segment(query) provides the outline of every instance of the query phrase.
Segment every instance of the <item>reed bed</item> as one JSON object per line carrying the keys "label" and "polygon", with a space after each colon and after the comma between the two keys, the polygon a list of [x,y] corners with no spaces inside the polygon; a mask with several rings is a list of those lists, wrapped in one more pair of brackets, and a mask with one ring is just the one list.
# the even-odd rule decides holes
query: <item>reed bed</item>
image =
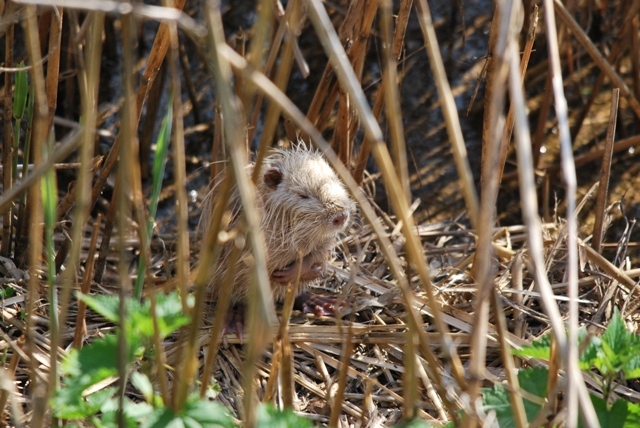
{"label": "reed bed", "polygon": [[[20,0],[0,3],[4,75],[0,260],[2,304],[0,404],[2,426],[159,426],[191,417],[203,426],[264,426],[270,422],[261,403],[294,412],[313,425],[379,427],[419,421],[427,426],[504,426],[506,413],[512,426],[607,426],[603,417],[623,400],[630,406],[640,402],[636,378],[617,378],[581,365],[588,342],[622,319],[632,333],[638,324],[638,242],[634,216],[640,203],[634,148],[640,144],[640,59],[639,1],[565,2],[554,0],[472,4],[421,0],[279,1],[238,2],[165,0],[160,4],[83,0]],[[248,162],[261,163],[272,146],[296,140],[321,150],[358,204],[358,218],[345,234],[315,293],[338,296],[337,317],[318,317],[291,311],[293,295],[272,305],[264,244]],[[221,333],[228,303],[210,298],[211,267],[219,261],[230,187],[237,186],[244,210],[240,233],[252,251],[256,278],[243,337]],[[226,174],[206,237],[196,235],[196,227],[209,182],[219,174]],[[545,374],[545,390],[537,397],[519,383],[534,370]],[[516,352],[538,340],[550,340],[548,357]],[[504,391],[507,412],[486,402],[497,390]],[[289,427],[303,423],[275,411],[270,417]]]}

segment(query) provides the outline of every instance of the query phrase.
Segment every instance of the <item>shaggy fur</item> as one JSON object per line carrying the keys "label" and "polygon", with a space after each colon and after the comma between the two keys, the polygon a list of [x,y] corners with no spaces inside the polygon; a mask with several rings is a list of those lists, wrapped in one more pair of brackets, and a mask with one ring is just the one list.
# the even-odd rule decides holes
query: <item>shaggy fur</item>
{"label": "shaggy fur", "polygon": [[[338,177],[319,152],[298,145],[289,150],[275,150],[264,160],[257,188],[257,206],[261,215],[261,226],[265,236],[267,252],[267,268],[270,275],[297,261],[300,252],[305,259],[313,264],[324,265],[329,259],[340,235],[348,226],[356,208]],[[244,260],[250,258],[251,249],[246,249],[237,267],[232,294],[232,304],[246,302],[249,288],[250,270]],[[199,228],[201,235],[205,236],[222,176],[215,181],[205,201]],[[222,250],[221,259],[210,281],[215,294],[229,267],[227,262],[232,244],[228,242]],[[230,197],[229,206],[233,213],[230,229],[236,227],[242,209],[238,192],[234,189]],[[273,298],[277,301],[283,300],[286,293],[286,286],[272,281]],[[299,295],[316,279],[307,280],[303,277],[300,281]],[[247,170],[249,174],[253,171],[253,164]]]}

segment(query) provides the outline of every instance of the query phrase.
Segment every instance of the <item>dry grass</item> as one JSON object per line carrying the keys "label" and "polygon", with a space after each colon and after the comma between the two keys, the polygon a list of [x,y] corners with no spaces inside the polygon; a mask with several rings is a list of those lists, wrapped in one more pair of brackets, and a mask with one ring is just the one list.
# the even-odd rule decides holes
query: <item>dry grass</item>
{"label": "dry grass", "polygon": [[[70,350],[116,328],[75,299],[75,291],[152,299],[157,293],[178,290],[193,321],[161,344],[156,333],[156,358],[144,361],[164,402],[178,411],[199,383],[203,396],[213,378],[221,389],[218,399],[249,427],[255,424],[257,400],[292,408],[319,424],[334,426],[389,426],[414,417],[472,427],[490,423],[477,405],[482,387],[507,383],[517,426],[527,426],[515,369],[527,365],[547,367],[558,376],[557,388],[550,388],[545,415],[559,425],[574,426],[579,413],[587,417],[587,426],[597,426],[588,392],[599,392],[596,379],[579,374],[577,327],[598,334],[617,306],[630,327],[638,323],[637,236],[623,209],[640,203],[636,191],[637,167],[629,166],[638,138],[640,83],[638,1],[610,1],[600,10],[589,4],[566,8],[559,0],[516,2],[496,1],[495,17],[479,13],[457,25],[463,2],[456,1],[444,18],[440,2],[373,0],[286,2],[258,1],[255,9],[232,2],[224,11],[216,1],[169,1],[160,6],[89,0],[23,1],[1,3],[4,62],[0,275],[2,289],[15,291],[3,299],[0,343],[4,365],[0,381],[1,425],[44,426],[56,423],[49,406],[59,380],[59,364]],[[318,293],[340,295],[339,317],[322,319],[291,312],[289,300],[274,313],[253,184],[245,172],[247,161],[261,162],[271,145],[286,137],[303,139],[321,150],[358,203],[359,220],[341,242]],[[243,205],[246,241],[254,250],[256,281],[243,347],[235,335],[220,336],[223,315],[208,297],[208,267],[217,262],[220,246],[217,233],[193,240],[200,195],[227,161],[227,186],[237,185]],[[153,234],[146,228],[155,134],[170,102],[174,112],[169,162]],[[453,57],[462,44],[471,42],[478,57],[487,53],[475,43],[482,38],[489,56],[475,59],[471,80],[486,78],[483,92],[461,82]],[[30,123],[15,126],[15,75],[25,61],[33,102]],[[551,331],[559,351],[551,361],[519,359],[509,352]],[[442,113],[425,128],[442,142],[435,160],[411,133],[423,126],[411,109],[420,109],[427,98],[425,111]],[[459,113],[461,92],[482,126],[477,139],[464,141],[475,125]],[[637,382],[621,382],[614,393],[638,403]],[[58,201],[54,229],[47,228],[47,195]],[[57,170],[58,194],[49,195],[40,182]],[[211,215],[211,231],[224,227],[224,203]],[[425,192],[424,180],[438,196],[419,205],[414,199]],[[123,375],[109,380],[135,399]],[[402,81],[420,66],[425,82]],[[148,266],[137,287],[138,259]],[[599,177],[588,171],[599,158],[603,158]],[[55,239],[52,254],[45,251],[49,232]],[[423,166],[446,164],[424,175]],[[190,293],[196,297],[194,308],[185,304]],[[435,21],[429,3],[439,4]],[[554,207],[553,191],[564,195]],[[130,371],[121,358],[120,375]]]}

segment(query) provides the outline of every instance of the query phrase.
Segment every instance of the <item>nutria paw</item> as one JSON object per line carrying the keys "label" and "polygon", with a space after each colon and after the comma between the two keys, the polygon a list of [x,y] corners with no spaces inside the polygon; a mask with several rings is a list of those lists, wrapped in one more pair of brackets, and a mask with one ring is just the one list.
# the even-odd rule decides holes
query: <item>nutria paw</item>
{"label": "nutria paw", "polygon": [[310,314],[312,313],[319,317],[322,316],[332,316],[336,315],[336,307],[337,300],[336,298],[317,295],[307,292],[302,292],[296,299],[294,303],[294,308],[301,311],[305,314]]}
{"label": "nutria paw", "polygon": [[238,304],[228,309],[223,327],[222,335],[230,334],[234,332],[239,339],[241,344],[243,341],[243,334],[245,330],[245,308],[243,304]]}

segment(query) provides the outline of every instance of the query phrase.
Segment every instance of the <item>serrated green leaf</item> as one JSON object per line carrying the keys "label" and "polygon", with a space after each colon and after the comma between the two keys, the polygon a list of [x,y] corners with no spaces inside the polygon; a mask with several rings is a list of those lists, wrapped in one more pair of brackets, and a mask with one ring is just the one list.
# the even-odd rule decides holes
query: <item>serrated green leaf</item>
{"label": "serrated green leaf", "polygon": [[158,320],[158,326],[161,339],[172,333],[181,327],[190,323],[190,316],[184,313],[180,296],[176,291],[165,295],[161,294],[156,297],[156,316]]}
{"label": "serrated green leaf", "polygon": [[580,357],[579,366],[582,370],[588,370],[595,365],[601,348],[601,338],[593,336],[594,337],[589,338],[590,342]]}
{"label": "serrated green leaf", "polygon": [[606,345],[610,349],[613,354],[620,354],[630,347],[629,346],[634,344],[635,335],[628,331],[621,316],[616,308],[607,328],[602,336],[603,345]]}
{"label": "serrated green leaf", "polygon": [[625,380],[628,380],[640,378],[640,352],[634,350],[633,354],[635,354],[625,365],[623,371]]}
{"label": "serrated green leaf", "polygon": [[116,391],[115,387],[106,388],[92,394],[85,398],[81,395],[85,388],[81,388],[79,384],[57,390],[52,402],[52,408],[57,418],[68,420],[83,420],[93,416],[100,410],[103,405]]}
{"label": "serrated green leaf", "polygon": [[[512,406],[507,391],[502,384],[497,384],[492,388],[483,388],[483,397],[484,411],[487,412],[494,410],[501,428],[508,428],[517,426],[512,411]],[[541,398],[546,397],[546,390],[548,374],[548,370],[544,368],[534,368],[530,367],[519,371],[518,376],[520,388],[532,394]],[[525,399],[523,401],[528,421],[533,421],[542,408],[541,404],[535,403]]]}
{"label": "serrated green leaf", "polygon": [[[591,395],[591,399],[601,427],[605,428],[636,428],[640,426],[640,404],[630,402],[623,399],[618,399],[610,408],[602,398]],[[584,427],[583,421],[579,420],[579,427]]]}
{"label": "serrated green leaf", "polygon": [[153,386],[149,379],[146,375],[139,372],[133,372],[130,378],[131,382],[136,389],[141,392],[145,399],[147,403],[152,403],[154,394]]}
{"label": "serrated green leaf", "polygon": [[117,336],[110,334],[95,340],[93,342],[81,349],[72,349],[64,360],[61,366],[61,370],[63,374],[73,377],[78,377],[83,376],[90,382],[94,383],[98,381],[117,374],[118,367],[117,362],[118,349],[117,342]]}
{"label": "serrated green leaf", "polygon": [[[136,403],[125,397],[123,401],[123,412],[125,416],[125,425],[128,427],[138,427],[140,421],[149,416],[154,411],[153,407],[146,403]],[[105,403],[100,410],[102,413],[101,422],[103,427],[118,427],[117,415],[119,403],[119,398],[112,398]]]}
{"label": "serrated green leaf", "polygon": [[538,339],[533,341],[530,346],[525,346],[520,349],[513,349],[512,351],[514,355],[519,356],[548,360],[550,357],[551,333],[547,333]]}
{"label": "serrated green leaf", "polygon": [[93,295],[78,293],[77,298],[85,303],[91,309],[113,323],[119,323],[120,319],[119,312],[119,300],[118,296],[112,295]]}

